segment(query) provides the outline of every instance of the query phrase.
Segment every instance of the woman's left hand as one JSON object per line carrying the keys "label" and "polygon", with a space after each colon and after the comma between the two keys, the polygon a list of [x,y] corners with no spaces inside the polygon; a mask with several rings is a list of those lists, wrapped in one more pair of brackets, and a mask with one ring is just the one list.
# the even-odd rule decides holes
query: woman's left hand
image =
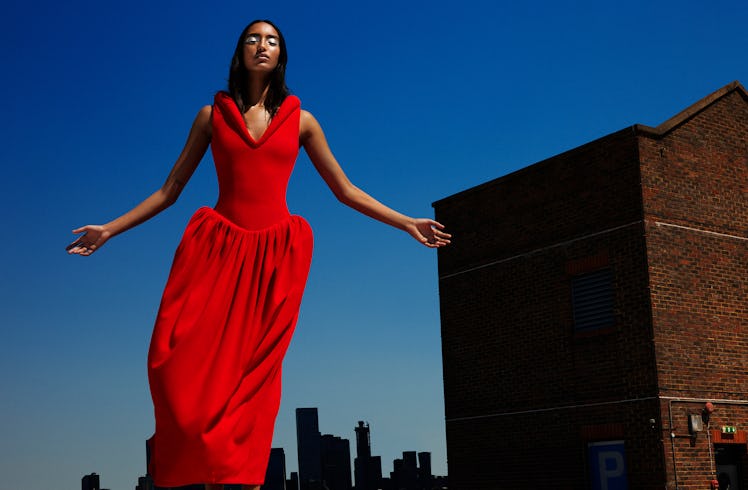
{"label": "woman's left hand", "polygon": [[76,254],[84,256],[89,256],[104,245],[108,239],[113,235],[105,226],[99,225],[87,225],[74,230],[73,231],[74,234],[83,233],[76,240],[66,247],[68,254]]}
{"label": "woman's left hand", "polygon": [[448,245],[450,242],[451,235],[443,231],[445,225],[433,220],[424,218],[415,219],[405,227],[406,231],[418,241],[424,245],[431,248],[437,248]]}

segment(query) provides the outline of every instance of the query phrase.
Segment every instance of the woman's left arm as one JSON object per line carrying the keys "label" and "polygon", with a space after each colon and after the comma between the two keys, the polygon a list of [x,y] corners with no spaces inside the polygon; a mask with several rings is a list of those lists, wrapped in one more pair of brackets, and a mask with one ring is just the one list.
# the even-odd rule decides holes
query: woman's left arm
{"label": "woman's left arm", "polygon": [[402,214],[384,205],[351,183],[334,157],[326,140],[323,130],[312,114],[306,111],[301,111],[300,130],[300,143],[304,148],[318,172],[339,201],[366,215],[407,232],[426,247],[436,248],[449,244],[451,235],[443,231],[444,226],[436,221],[425,218],[412,218]]}

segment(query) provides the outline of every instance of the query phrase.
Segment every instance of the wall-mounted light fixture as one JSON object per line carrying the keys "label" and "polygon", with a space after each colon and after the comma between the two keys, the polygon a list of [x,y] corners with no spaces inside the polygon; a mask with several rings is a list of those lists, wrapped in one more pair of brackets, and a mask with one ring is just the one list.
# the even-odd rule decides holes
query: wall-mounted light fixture
{"label": "wall-mounted light fixture", "polygon": [[690,414],[688,422],[689,422],[689,433],[692,437],[696,437],[697,433],[703,431],[704,429],[703,414]]}
{"label": "wall-mounted light fixture", "polygon": [[702,410],[701,414],[701,418],[704,424],[708,427],[711,414],[713,413],[715,409],[714,405],[710,402],[706,402],[703,409]]}

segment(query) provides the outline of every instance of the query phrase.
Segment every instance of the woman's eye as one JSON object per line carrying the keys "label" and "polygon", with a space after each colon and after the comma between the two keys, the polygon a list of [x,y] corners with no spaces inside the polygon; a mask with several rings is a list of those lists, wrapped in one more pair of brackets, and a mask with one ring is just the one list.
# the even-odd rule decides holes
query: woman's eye
{"label": "woman's eye", "polygon": [[248,36],[245,41],[245,44],[256,44],[259,42],[259,38],[258,36],[250,35],[252,36]]}
{"label": "woman's eye", "polygon": [[271,37],[267,39],[268,44],[271,46],[278,46],[279,43],[278,39]]}

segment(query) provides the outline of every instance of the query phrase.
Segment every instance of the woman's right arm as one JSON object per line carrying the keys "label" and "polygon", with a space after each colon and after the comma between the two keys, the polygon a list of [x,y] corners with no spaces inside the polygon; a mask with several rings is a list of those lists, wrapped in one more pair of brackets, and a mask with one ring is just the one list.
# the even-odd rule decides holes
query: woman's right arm
{"label": "woman's right arm", "polygon": [[67,247],[68,253],[87,256],[102,247],[108,239],[142,223],[159,213],[174,203],[191,177],[208,148],[211,138],[211,124],[212,106],[205,106],[198,113],[194,121],[185,146],[161,188],[125,214],[103,225],[88,225],[75,229],[73,233],[84,233]]}

